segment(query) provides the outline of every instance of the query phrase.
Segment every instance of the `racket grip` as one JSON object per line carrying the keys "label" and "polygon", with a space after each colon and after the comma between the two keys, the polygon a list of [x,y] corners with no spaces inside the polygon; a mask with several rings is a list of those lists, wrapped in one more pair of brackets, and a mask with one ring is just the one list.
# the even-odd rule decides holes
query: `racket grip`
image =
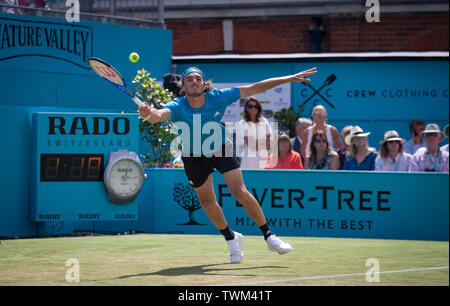
{"label": "racket grip", "polygon": [[144,105],[144,104],[137,96],[133,96],[135,97],[132,97],[133,102],[139,106],[140,107]]}

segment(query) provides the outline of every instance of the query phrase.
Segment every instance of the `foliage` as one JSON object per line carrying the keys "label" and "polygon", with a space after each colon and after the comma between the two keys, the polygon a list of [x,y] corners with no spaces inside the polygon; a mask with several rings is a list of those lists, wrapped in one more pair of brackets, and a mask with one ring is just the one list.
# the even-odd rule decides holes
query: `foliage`
{"label": "foliage", "polygon": [[301,112],[303,111],[303,107],[299,106],[299,110],[298,112],[294,112],[293,107],[291,106],[287,109],[283,109],[279,111],[274,113],[274,117],[278,122],[280,124],[279,131],[284,131],[289,134],[290,137],[294,137],[296,134],[296,130],[295,128],[297,119],[301,117]]}
{"label": "foliage", "polygon": [[[146,121],[141,121],[139,127],[143,139],[149,143],[151,149],[149,153],[142,155],[146,160],[143,166],[152,167],[163,167],[164,164],[171,164],[173,157],[170,151],[170,144],[176,135],[170,134],[171,124],[169,121],[153,124]],[[160,109],[171,100],[173,99],[173,94],[165,89],[160,87],[155,78],[150,78],[150,73],[144,69],[136,71],[138,72],[132,82],[136,84],[136,91],[141,100],[148,103],[152,108]]]}

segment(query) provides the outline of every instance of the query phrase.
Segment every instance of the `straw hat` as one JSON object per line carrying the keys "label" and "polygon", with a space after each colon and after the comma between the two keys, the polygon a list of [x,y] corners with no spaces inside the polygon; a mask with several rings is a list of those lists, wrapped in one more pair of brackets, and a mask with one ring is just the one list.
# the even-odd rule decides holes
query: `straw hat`
{"label": "straw hat", "polygon": [[351,140],[352,142],[353,137],[366,137],[372,133],[370,132],[365,132],[358,126],[353,126],[350,132],[345,138],[344,140],[347,145],[351,145]]}
{"label": "straw hat", "polygon": [[444,134],[440,129],[438,124],[434,123],[430,123],[428,124],[427,124],[424,131],[423,131],[421,135],[425,136],[427,134],[433,134],[431,133],[439,134],[441,137],[442,140],[444,138]]}
{"label": "straw hat", "polygon": [[403,144],[406,140],[400,137],[399,136],[398,132],[394,130],[390,130],[386,132],[385,132],[384,136],[384,140],[379,143],[382,144],[389,141],[399,141]]}

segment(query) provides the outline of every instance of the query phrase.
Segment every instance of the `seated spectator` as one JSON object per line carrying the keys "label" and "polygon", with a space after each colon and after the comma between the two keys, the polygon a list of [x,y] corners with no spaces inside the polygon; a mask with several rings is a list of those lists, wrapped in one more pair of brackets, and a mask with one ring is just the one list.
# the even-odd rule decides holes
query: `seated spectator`
{"label": "seated spectator", "polygon": [[83,12],[89,13],[93,13],[93,8],[95,1],[96,0],[79,0],[80,6],[80,11]]}
{"label": "seated spectator", "polygon": [[413,155],[419,148],[427,146],[421,134],[425,128],[425,125],[423,121],[419,119],[416,119],[411,122],[409,127],[412,137],[409,141],[405,142],[403,146],[405,152],[410,154]]}
{"label": "seated spectator", "polygon": [[[444,129],[444,134],[446,138],[449,138],[449,125],[447,124]],[[449,152],[449,144],[447,144],[443,146],[439,149],[447,152]]]}
{"label": "seated spectator", "polygon": [[381,144],[379,154],[375,161],[375,171],[408,171],[411,158],[411,155],[403,151],[403,144],[405,141],[405,139],[399,137],[399,134],[394,130],[390,130],[392,131],[387,131],[384,135],[384,140],[379,143]]}
{"label": "seated spectator", "polygon": [[308,128],[312,125],[312,121],[310,119],[306,118],[298,118],[297,122],[296,123],[296,136],[290,139],[292,146],[293,150],[297,152],[301,155],[302,161],[303,164],[304,162],[304,156],[302,156],[301,152],[302,140],[307,129]]}
{"label": "seated spectator", "polygon": [[352,126],[345,126],[341,131],[340,135],[343,140],[344,145],[336,151],[339,157],[339,170],[343,170],[345,161],[347,156],[350,145],[345,142],[345,139],[350,132],[352,128]]}
{"label": "seated spectator", "polygon": [[339,161],[338,154],[331,148],[329,146],[326,134],[322,131],[316,131],[312,137],[310,148],[311,155],[305,161],[305,169],[328,170],[338,170],[339,166]]}
{"label": "seated spectator", "polygon": [[365,132],[358,126],[353,126],[350,133],[347,136],[345,140],[346,142],[351,144],[346,160],[344,164],[344,170],[375,170],[375,160],[377,156],[376,150],[368,145],[368,141],[367,136],[370,135],[370,132]]}
{"label": "seated spectator", "polygon": [[[0,0],[0,3],[5,4],[11,5],[14,6],[18,6],[18,0]],[[15,9],[10,7],[2,7],[0,12],[13,14],[15,13]]]}
{"label": "seated spectator", "polygon": [[[0,3],[3,3],[15,6],[18,6],[32,8],[42,8],[46,5],[44,0],[0,0]],[[2,12],[9,13],[13,13],[11,14],[17,13],[21,14],[25,13],[24,10],[12,8],[8,8],[4,7],[6,8],[2,8]]]}
{"label": "seated spectator", "polygon": [[292,147],[289,136],[287,134],[283,134],[278,137],[278,155],[272,154],[269,155],[266,160],[265,169],[303,169],[303,165],[302,163],[300,154],[292,150]]}
{"label": "seated spectator", "polygon": [[434,123],[429,123],[426,127],[422,134],[425,140],[426,144],[426,148],[421,148],[412,156],[410,165],[409,170],[411,172],[449,172],[449,153],[445,151],[439,150],[439,143],[444,139],[444,133],[440,131],[439,126]]}
{"label": "seated spectator", "polygon": [[303,135],[301,151],[302,156],[309,157],[310,154],[309,149],[311,141],[312,136],[315,131],[320,130],[324,131],[327,136],[328,141],[330,147],[335,148],[339,148],[343,146],[339,137],[339,133],[335,127],[331,125],[327,124],[327,113],[326,108],[322,105],[318,105],[313,108],[312,113],[313,125],[309,127]]}
{"label": "seated spectator", "polygon": [[44,1],[42,0],[18,0],[18,2],[19,6],[33,8],[40,8],[44,7]]}

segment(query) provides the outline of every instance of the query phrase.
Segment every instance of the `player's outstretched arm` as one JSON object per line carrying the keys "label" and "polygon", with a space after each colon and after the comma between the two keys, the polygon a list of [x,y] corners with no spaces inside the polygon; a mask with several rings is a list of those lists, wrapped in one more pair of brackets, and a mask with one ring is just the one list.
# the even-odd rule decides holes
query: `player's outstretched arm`
{"label": "player's outstretched arm", "polygon": [[286,76],[267,79],[256,83],[239,87],[241,94],[241,98],[251,96],[258,94],[285,83],[294,82],[309,82],[310,80],[308,77],[318,72],[315,67],[310,69],[300,72],[296,74]]}
{"label": "player's outstretched arm", "polygon": [[145,103],[138,109],[139,111],[140,117],[147,121],[151,123],[158,123],[160,122],[169,120],[171,116],[171,114],[170,110],[166,109],[158,109],[152,108],[147,104],[149,103]]}

